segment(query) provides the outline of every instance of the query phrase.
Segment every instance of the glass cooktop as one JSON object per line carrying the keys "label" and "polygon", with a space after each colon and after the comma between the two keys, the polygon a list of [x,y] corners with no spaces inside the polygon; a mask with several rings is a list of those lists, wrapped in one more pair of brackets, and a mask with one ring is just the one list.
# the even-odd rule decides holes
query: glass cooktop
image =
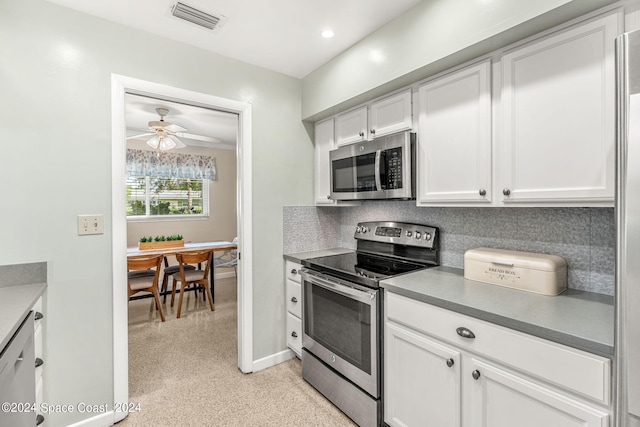
{"label": "glass cooktop", "polygon": [[307,259],[302,262],[305,267],[359,283],[372,287],[378,287],[378,281],[386,278],[428,267],[427,265],[395,258],[379,256],[361,252],[350,252],[350,253]]}

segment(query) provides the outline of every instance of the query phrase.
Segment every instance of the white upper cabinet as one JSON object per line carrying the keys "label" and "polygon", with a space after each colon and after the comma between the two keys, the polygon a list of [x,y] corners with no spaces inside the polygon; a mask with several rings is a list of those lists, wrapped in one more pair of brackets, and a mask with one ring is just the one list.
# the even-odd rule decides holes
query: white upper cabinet
{"label": "white upper cabinet", "polygon": [[405,130],[409,130],[413,128],[412,111],[412,91],[409,89],[391,96],[371,103],[370,110],[370,126],[369,133],[370,139]]}
{"label": "white upper cabinet", "polygon": [[499,170],[496,190],[504,203],[519,202],[612,202],[614,197],[615,139],[615,105],[614,40],[621,30],[621,13],[614,13],[573,27],[507,52],[502,58],[502,78],[500,131],[497,143]]}
{"label": "white upper cabinet", "polygon": [[340,146],[368,140],[405,130],[411,130],[413,125],[412,114],[412,93],[411,88],[382,99],[377,100],[370,103],[336,116],[335,130],[336,146]]}
{"label": "white upper cabinet", "polygon": [[330,161],[329,152],[335,148],[334,141],[334,119],[329,119],[315,124],[315,139],[314,156],[315,166],[314,175],[315,201],[316,205],[332,205],[336,203],[335,201],[330,199]]}
{"label": "white upper cabinet", "polygon": [[488,60],[442,76],[419,87],[418,94],[419,121],[418,128],[417,167],[417,204],[472,202],[483,203],[491,202],[492,188],[491,147],[491,64]]}
{"label": "white upper cabinet", "polygon": [[340,146],[357,142],[366,141],[368,133],[368,110],[366,105],[352,110],[348,111],[337,116],[335,126],[336,146]]}

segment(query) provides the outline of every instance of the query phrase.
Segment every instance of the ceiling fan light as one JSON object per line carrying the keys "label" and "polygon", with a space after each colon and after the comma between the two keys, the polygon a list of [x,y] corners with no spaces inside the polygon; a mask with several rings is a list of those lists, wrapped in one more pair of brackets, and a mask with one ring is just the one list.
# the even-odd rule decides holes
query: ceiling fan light
{"label": "ceiling fan light", "polygon": [[167,137],[160,137],[159,144],[159,149],[162,151],[166,151],[172,149],[176,147],[176,143],[171,139]]}
{"label": "ceiling fan light", "polygon": [[146,141],[147,145],[148,145],[154,149],[157,149],[160,143],[160,139],[158,135],[156,135]]}
{"label": "ceiling fan light", "polygon": [[168,135],[168,138],[175,143],[175,148],[181,149],[179,148],[185,148],[186,146],[180,139],[173,135]]}

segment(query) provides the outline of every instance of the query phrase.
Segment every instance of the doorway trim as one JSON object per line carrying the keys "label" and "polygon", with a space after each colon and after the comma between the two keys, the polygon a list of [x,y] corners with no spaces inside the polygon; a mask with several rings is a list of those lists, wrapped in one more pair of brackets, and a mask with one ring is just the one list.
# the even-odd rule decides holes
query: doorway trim
{"label": "doorway trim", "polygon": [[[179,102],[239,114],[236,156],[237,166],[237,227],[239,262],[238,267],[238,366],[243,373],[253,372],[252,324],[252,208],[251,149],[252,145],[251,122],[251,104],[141,80],[112,73],[111,80],[111,119],[112,206],[113,330],[113,377],[114,402],[128,402],[128,301],[126,289],[126,254],[127,242],[125,165],[126,153],[125,94],[128,93]],[[122,420],[127,414],[115,412],[114,423]]]}

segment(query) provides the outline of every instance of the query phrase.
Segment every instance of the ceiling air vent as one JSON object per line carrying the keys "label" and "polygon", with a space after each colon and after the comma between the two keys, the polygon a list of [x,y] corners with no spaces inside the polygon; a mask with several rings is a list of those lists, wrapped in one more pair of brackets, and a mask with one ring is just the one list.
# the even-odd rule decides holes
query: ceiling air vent
{"label": "ceiling air vent", "polygon": [[206,28],[212,30],[219,24],[221,18],[209,14],[199,10],[178,1],[171,9],[173,16]]}

